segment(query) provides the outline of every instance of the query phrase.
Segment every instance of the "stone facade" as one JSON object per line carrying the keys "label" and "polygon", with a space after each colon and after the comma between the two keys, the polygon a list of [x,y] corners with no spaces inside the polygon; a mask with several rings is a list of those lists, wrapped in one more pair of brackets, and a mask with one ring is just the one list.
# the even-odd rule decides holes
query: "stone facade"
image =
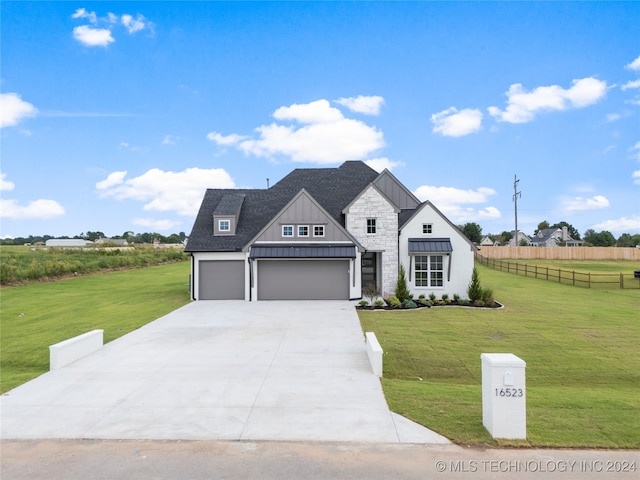
{"label": "stone facade", "polygon": [[[380,272],[382,295],[386,297],[394,293],[398,274],[398,211],[375,187],[371,186],[349,206],[346,212],[346,229],[369,251],[381,252],[381,262],[378,268]],[[367,234],[367,219],[376,218],[376,234]]]}

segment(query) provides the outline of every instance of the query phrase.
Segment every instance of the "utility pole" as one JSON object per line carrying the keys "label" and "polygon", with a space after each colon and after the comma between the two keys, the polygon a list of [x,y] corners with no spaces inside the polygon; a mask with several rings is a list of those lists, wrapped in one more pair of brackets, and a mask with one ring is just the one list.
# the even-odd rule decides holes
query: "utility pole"
{"label": "utility pole", "polygon": [[515,213],[515,233],[514,246],[518,246],[519,242],[518,241],[518,220],[517,203],[517,199],[521,196],[521,192],[517,191],[517,185],[520,180],[517,179],[517,175],[514,175],[514,193],[513,197]]}

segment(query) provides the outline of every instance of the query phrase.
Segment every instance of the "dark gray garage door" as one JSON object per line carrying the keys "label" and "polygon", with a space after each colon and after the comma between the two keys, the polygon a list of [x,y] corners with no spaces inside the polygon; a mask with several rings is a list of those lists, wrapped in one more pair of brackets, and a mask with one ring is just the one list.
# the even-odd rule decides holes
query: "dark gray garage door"
{"label": "dark gray garage door", "polygon": [[316,300],[349,299],[349,260],[259,260],[258,265],[258,300]]}
{"label": "dark gray garage door", "polygon": [[245,299],[245,266],[244,261],[199,261],[199,300]]}

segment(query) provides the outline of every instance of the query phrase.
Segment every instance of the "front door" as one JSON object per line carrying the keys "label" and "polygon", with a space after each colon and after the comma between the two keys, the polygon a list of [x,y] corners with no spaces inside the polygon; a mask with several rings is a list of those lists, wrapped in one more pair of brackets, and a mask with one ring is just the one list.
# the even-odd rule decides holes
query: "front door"
{"label": "front door", "polygon": [[361,261],[361,271],[362,287],[363,289],[369,285],[378,286],[377,273],[377,260],[378,254],[375,252],[366,252],[362,254]]}

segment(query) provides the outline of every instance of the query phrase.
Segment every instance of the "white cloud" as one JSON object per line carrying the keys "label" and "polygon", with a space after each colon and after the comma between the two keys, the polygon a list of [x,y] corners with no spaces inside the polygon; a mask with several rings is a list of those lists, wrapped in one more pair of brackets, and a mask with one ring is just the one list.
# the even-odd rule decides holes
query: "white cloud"
{"label": "white cloud", "polygon": [[106,46],[115,41],[110,30],[101,28],[93,28],[87,25],[84,25],[73,28],[73,34],[74,38],[85,46]]}
{"label": "white cloud", "polygon": [[129,34],[135,33],[144,29],[148,26],[145,20],[145,17],[140,14],[139,13],[134,20],[133,15],[126,14],[121,15],[121,21],[123,25],[127,28]]}
{"label": "white cloud", "polygon": [[612,232],[631,233],[640,232],[640,215],[634,215],[629,217],[622,217],[618,219],[607,220],[593,226],[592,228],[597,231],[603,231],[603,230]]}
{"label": "white cloud", "polygon": [[464,223],[472,221],[487,220],[501,218],[501,213],[497,208],[490,206],[478,209],[471,207],[462,206],[468,204],[481,204],[489,201],[489,197],[496,194],[495,190],[485,187],[480,187],[476,190],[464,190],[452,187],[420,186],[413,192],[419,200],[424,201],[428,200],[433,204],[454,223]]}
{"label": "white cloud", "polygon": [[141,218],[137,218],[132,220],[132,224],[139,226],[152,229],[154,231],[160,232],[163,231],[169,231],[178,226],[181,222],[166,219],[162,219],[158,220]]}
{"label": "white cloud", "polygon": [[113,172],[104,180],[95,184],[101,198],[114,198],[118,200],[129,199],[146,202],[143,209],[147,211],[172,211],[185,216],[192,216],[196,214],[200,205],[204,191],[208,188],[235,188],[233,180],[224,169],[211,169],[189,168],[181,172],[163,171],[159,169],[152,169],[137,177],[125,180],[126,172]]}
{"label": "white cloud", "polygon": [[120,24],[126,29],[129,34],[133,34],[146,29],[153,33],[154,24],[150,22],[141,14],[134,16],[130,14],[123,14],[119,16],[110,12],[104,17],[98,18],[95,12],[89,12],[84,8],[79,8],[70,16],[74,19],[87,20],[91,25],[81,25],[74,28],[73,33],[74,38],[85,46],[92,47],[100,46],[105,47],[116,41],[113,35],[115,27]]}
{"label": "white cloud", "polygon": [[607,86],[606,82],[591,77],[574,80],[571,87],[566,89],[556,85],[538,87],[528,93],[521,84],[512,84],[507,93],[508,100],[506,109],[502,110],[494,106],[488,108],[489,113],[499,121],[514,123],[525,123],[534,119],[536,114],[547,111],[562,111],[571,107],[582,108],[594,104],[606,94]]}
{"label": "white cloud", "polygon": [[608,123],[613,122],[618,120],[623,116],[617,113],[613,113],[611,114],[607,114],[605,118]]}
{"label": "white cloud", "polygon": [[180,136],[169,135],[165,135],[161,143],[163,145],[172,145],[170,146],[176,145],[178,140],[180,140]]}
{"label": "white cloud", "polygon": [[622,90],[625,91],[629,89],[635,89],[640,88],[640,78],[639,80],[631,81],[628,82],[621,87]]}
{"label": "white cloud", "polygon": [[32,117],[38,114],[38,109],[32,104],[21,99],[20,95],[16,93],[0,93],[0,128],[17,125],[23,118]]}
{"label": "white cloud", "polygon": [[284,106],[279,108],[273,113],[273,117],[278,120],[293,120],[303,124],[332,123],[338,122],[344,118],[340,110],[330,106],[330,104],[326,99],[322,99],[305,104],[293,104],[287,107]]}
{"label": "white cloud", "polygon": [[640,170],[637,170],[632,173],[633,184],[640,185]]}
{"label": "white cloud", "polygon": [[241,141],[248,137],[240,135],[232,134],[225,136],[217,132],[213,131],[207,134],[207,139],[211,140],[219,145],[228,146],[236,145]]}
{"label": "white cloud", "polygon": [[344,117],[341,111],[331,106],[327,100],[322,99],[306,104],[294,104],[276,109],[272,116],[280,122],[289,121],[294,122],[287,125],[274,122],[268,125],[262,125],[256,128],[254,137],[232,134],[226,136],[214,131],[207,135],[208,139],[224,146],[233,146],[248,155],[273,159],[283,155],[296,162],[305,162],[323,164],[336,163],[348,160],[366,159],[369,155],[385,146],[382,132],[360,121]]}
{"label": "white cloud", "polygon": [[71,18],[78,19],[84,19],[86,18],[89,22],[93,23],[97,23],[97,17],[95,12],[89,12],[84,8],[78,8],[75,13],[71,15]]}
{"label": "white cloud", "polygon": [[636,71],[640,71],[640,56],[638,56],[635,60],[628,64],[625,68]]}
{"label": "white cloud", "polygon": [[380,96],[368,96],[358,95],[360,96],[346,98],[342,97],[334,102],[337,103],[355,112],[371,115],[378,115],[381,107],[384,103],[384,98]]}
{"label": "white cloud", "polygon": [[0,191],[11,191],[15,188],[15,184],[13,182],[9,181],[6,180],[6,173],[0,173]]}
{"label": "white cloud", "polygon": [[564,199],[562,202],[562,209],[566,212],[584,211],[601,209],[609,207],[610,203],[606,197],[599,195],[590,198],[576,197],[569,199]]}
{"label": "white cloud", "polygon": [[382,172],[384,169],[388,169],[390,171],[394,168],[399,166],[403,166],[405,163],[398,161],[393,161],[387,158],[373,158],[375,159],[366,160],[365,163],[370,167],[378,172]]}
{"label": "white cloud", "polygon": [[106,190],[118,185],[122,184],[127,173],[127,171],[118,171],[110,173],[105,180],[96,183],[96,188],[99,190]]}
{"label": "white cloud", "polygon": [[433,132],[446,136],[459,137],[474,133],[480,130],[483,116],[479,109],[465,109],[458,111],[454,106],[447,109],[431,115],[431,120],[434,125]]}
{"label": "white cloud", "polygon": [[57,202],[53,200],[43,199],[39,199],[31,202],[27,205],[20,205],[18,201],[14,199],[0,199],[0,217],[16,219],[20,220],[27,219],[46,219],[58,217],[64,215],[65,211],[63,207]]}

